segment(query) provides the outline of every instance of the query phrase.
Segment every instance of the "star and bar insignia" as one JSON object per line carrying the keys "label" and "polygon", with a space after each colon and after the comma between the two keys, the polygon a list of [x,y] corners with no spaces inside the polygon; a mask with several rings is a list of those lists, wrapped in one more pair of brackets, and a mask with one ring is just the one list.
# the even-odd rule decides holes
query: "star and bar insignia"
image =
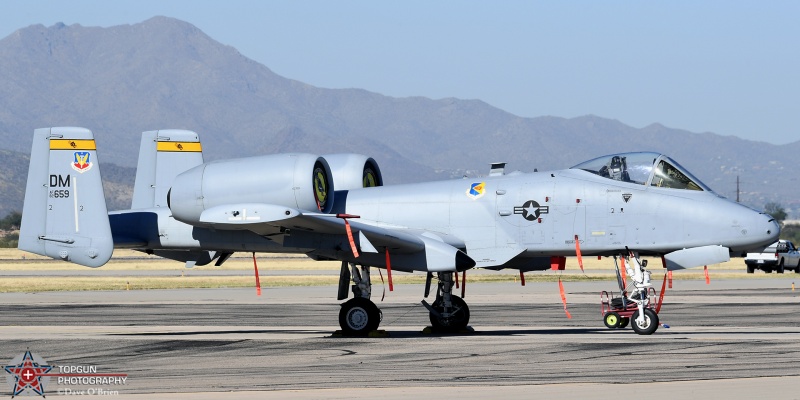
{"label": "star and bar insignia", "polygon": [[514,207],[514,214],[521,214],[523,218],[529,221],[533,221],[537,219],[542,214],[549,214],[549,206],[540,206],[539,203],[533,200],[528,200],[522,206]]}

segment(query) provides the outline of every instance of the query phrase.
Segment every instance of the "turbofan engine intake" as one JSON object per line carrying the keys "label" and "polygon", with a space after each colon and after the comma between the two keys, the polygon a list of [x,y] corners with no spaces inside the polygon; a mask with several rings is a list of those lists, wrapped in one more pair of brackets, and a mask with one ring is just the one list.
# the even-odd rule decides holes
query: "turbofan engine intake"
{"label": "turbofan engine intake", "polygon": [[383,182],[381,172],[377,163],[373,158],[358,154],[334,154],[322,156],[328,163],[330,167],[337,190],[349,190],[368,187],[382,186]]}

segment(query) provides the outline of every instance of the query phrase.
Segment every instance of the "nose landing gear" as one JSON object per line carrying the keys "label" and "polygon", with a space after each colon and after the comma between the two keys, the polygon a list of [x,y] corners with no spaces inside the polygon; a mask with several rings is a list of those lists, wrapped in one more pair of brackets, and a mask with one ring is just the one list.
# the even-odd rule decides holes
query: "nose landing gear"
{"label": "nose landing gear", "polygon": [[630,323],[636,333],[642,335],[650,335],[658,329],[660,322],[657,314],[651,307],[651,298],[657,297],[650,281],[650,272],[646,270],[647,261],[640,261],[636,255],[631,253],[620,256],[626,275],[631,279],[632,293],[629,297],[627,288],[615,255],[614,259],[618,283],[620,290],[620,297],[614,297],[614,292],[601,291],[601,308],[604,324],[611,329],[619,329],[624,328]]}
{"label": "nose landing gear", "polygon": [[436,295],[436,299],[431,306],[424,299],[422,303],[429,311],[429,316],[433,331],[452,333],[462,331],[467,329],[470,316],[470,312],[466,302],[462,298],[452,294],[452,290],[454,285],[454,272],[439,272],[437,274],[439,281]]}
{"label": "nose landing gear", "polygon": [[636,310],[633,314],[632,319],[632,328],[637,334],[644,335],[649,335],[655,332],[659,325],[658,315],[649,307],[644,309],[644,314],[640,316],[640,311]]}

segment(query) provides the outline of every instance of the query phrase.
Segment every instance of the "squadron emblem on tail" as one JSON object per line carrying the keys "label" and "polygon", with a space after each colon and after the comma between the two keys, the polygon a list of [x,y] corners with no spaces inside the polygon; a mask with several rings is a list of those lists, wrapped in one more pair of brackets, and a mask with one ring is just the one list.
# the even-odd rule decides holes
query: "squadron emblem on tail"
{"label": "squadron emblem on tail", "polygon": [[72,164],[72,168],[79,173],[83,173],[89,171],[93,165],[90,161],[90,152],[74,152],[74,161]]}

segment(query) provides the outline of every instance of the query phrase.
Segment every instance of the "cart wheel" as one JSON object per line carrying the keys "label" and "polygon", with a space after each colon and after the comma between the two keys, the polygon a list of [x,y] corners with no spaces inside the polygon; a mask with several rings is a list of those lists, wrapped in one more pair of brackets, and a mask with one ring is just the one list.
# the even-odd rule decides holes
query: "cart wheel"
{"label": "cart wheel", "polygon": [[627,327],[630,321],[630,319],[629,318],[621,317],[619,322],[618,327],[620,329]]}
{"label": "cart wheel", "polygon": [[644,321],[640,323],[636,320],[639,316],[639,312],[637,309],[634,313],[631,318],[632,326],[633,330],[638,334],[643,335],[649,335],[655,332],[659,325],[659,320],[657,314],[650,309],[645,307],[644,312]]}
{"label": "cart wheel", "polygon": [[604,319],[604,323],[607,328],[612,329],[616,329],[618,326],[620,322],[620,317],[618,313],[614,312],[609,312],[605,314]]}

